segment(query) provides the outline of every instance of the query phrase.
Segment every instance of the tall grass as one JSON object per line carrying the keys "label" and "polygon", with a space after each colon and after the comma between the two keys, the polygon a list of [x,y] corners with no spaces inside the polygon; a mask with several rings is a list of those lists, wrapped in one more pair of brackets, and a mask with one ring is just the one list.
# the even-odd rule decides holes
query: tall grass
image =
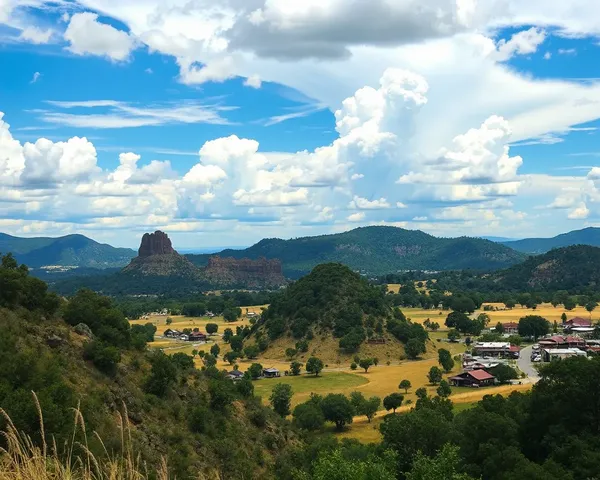
{"label": "tall grass", "polygon": [[[133,451],[130,426],[125,405],[118,417],[121,451],[116,454],[109,453],[99,435],[93,431],[93,436],[99,441],[104,450],[104,455],[98,459],[88,448],[88,435],[79,406],[74,411],[74,423],[72,436],[65,446],[62,452],[59,452],[54,438],[48,443],[44,426],[43,414],[37,396],[32,393],[39,417],[41,442],[37,446],[30,436],[18,431],[8,414],[0,407],[0,414],[5,420],[7,425],[5,431],[0,432],[5,440],[6,448],[0,448],[0,480],[146,480],[150,478],[161,480],[169,480],[167,465],[163,457],[151,477],[148,468]],[[84,441],[75,440],[80,432]]]}

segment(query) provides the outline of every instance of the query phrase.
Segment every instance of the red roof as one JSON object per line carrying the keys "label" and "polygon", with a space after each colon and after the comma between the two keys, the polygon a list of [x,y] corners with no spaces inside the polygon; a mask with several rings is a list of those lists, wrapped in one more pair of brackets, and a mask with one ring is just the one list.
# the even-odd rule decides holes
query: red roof
{"label": "red roof", "polygon": [[495,377],[487,372],[487,371],[481,369],[477,369],[477,370],[468,371],[467,373],[472,377],[476,379],[477,380],[482,381],[492,379],[496,378]]}
{"label": "red roof", "polygon": [[514,322],[506,322],[508,323],[504,323],[503,325],[505,329],[508,328],[517,329],[518,327],[518,323]]}
{"label": "red roof", "polygon": [[567,336],[564,340],[568,343],[584,343],[584,340],[578,337],[571,336]]}
{"label": "red roof", "polygon": [[520,352],[521,348],[520,347],[515,345],[511,345],[510,347],[510,351],[513,352]]}
{"label": "red roof", "polygon": [[577,326],[588,327],[592,325],[592,324],[591,320],[580,317],[576,317],[569,319],[566,323],[572,326]]}

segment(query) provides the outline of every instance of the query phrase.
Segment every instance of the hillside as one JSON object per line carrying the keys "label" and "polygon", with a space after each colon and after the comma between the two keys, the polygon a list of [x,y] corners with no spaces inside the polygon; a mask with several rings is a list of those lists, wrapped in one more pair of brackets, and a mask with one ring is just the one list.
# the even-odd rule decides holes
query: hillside
{"label": "hillside", "polygon": [[23,263],[34,269],[44,266],[56,266],[83,267],[101,269],[125,266],[136,254],[133,250],[125,248],[116,248],[106,244],[102,244],[82,235],[71,235],[55,238],[42,237],[32,238],[22,238],[0,233],[0,252],[5,253],[12,252],[19,263]]}
{"label": "hillside", "polygon": [[[358,352],[377,356],[382,359],[393,354],[396,358],[400,352],[404,355],[401,344],[410,342],[414,338],[419,344],[412,350],[406,347],[406,355],[414,358],[425,352],[428,335],[422,327],[407,321],[399,310],[390,308],[383,288],[371,285],[365,279],[342,264],[330,263],[316,266],[312,272],[289,286],[280,294],[275,297],[255,328],[255,341],[267,348],[280,349],[283,344],[298,342],[304,345],[300,352],[315,351],[315,345],[325,346],[337,352],[338,357],[351,355]],[[375,343],[379,348],[373,349]]]}
{"label": "hillside", "polygon": [[569,232],[550,238],[527,238],[522,240],[501,242],[502,244],[520,252],[535,254],[545,253],[552,249],[566,247],[574,245],[587,245],[600,247],[600,228],[590,227],[584,229]]}
{"label": "hillside", "polygon": [[600,283],[600,248],[582,245],[578,245],[553,250],[541,255],[531,257],[524,262],[502,271],[498,272],[492,277],[494,282],[502,284],[505,289],[523,291],[532,289],[581,291],[590,288],[596,289]]}
{"label": "hillside", "polygon": [[[475,269],[488,271],[500,269],[514,264],[524,259],[524,255],[505,246],[484,239],[463,237],[457,238],[438,238],[417,230],[408,230],[394,227],[380,226],[358,228],[345,233],[283,240],[279,239],[265,239],[244,250],[226,250],[219,253],[220,256],[255,259],[261,257],[281,260],[285,276],[292,278],[298,278],[307,273],[318,264],[328,262],[338,262],[346,265],[355,270],[368,275],[380,275],[401,270],[436,270]],[[186,255],[195,265],[205,266],[208,262],[209,255]]]}
{"label": "hillside", "polygon": [[[171,479],[228,478],[266,479],[273,478],[275,455],[281,453],[296,438],[287,423],[252,396],[253,384],[247,379],[235,384],[213,366],[202,372],[195,369],[192,357],[181,353],[169,356],[159,351],[146,351],[146,342],[152,338],[155,330],[153,324],[130,327],[123,314],[107,299],[88,291],[81,292],[67,302],[47,293],[45,283],[30,276],[8,257],[0,264],[0,285],[10,284],[10,290],[0,289],[0,386],[0,406],[11,418],[17,429],[32,437],[34,445],[43,445],[44,439],[39,432],[40,419],[31,391],[37,392],[47,439],[55,438],[59,456],[68,454],[65,444],[74,444],[73,466],[83,451],[83,445],[101,462],[106,460],[104,447],[109,455],[119,455],[124,440],[141,463],[149,467],[148,478],[157,478],[152,473],[165,459]],[[81,428],[73,430],[74,410],[78,405],[85,421],[87,441]],[[40,474],[29,476],[4,476],[5,458],[0,466],[0,478],[42,478]],[[105,474],[94,478],[139,478],[143,477]],[[93,478],[54,474],[45,478]],[[6,448],[5,436],[0,438],[0,448]],[[1,418],[0,429],[7,429],[7,423]],[[126,432],[119,428],[121,423],[126,424]]]}

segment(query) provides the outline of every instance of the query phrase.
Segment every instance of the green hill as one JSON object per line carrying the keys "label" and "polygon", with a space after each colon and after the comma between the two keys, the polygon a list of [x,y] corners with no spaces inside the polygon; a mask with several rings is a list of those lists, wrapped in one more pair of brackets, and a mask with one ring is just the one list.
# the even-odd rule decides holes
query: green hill
{"label": "green hill", "polygon": [[509,241],[501,242],[502,244],[520,252],[535,254],[545,253],[555,248],[560,248],[575,245],[587,245],[600,247],[600,228],[589,227],[584,229],[569,232],[550,238],[530,238],[514,241]]}
{"label": "green hill", "polygon": [[555,290],[581,291],[590,288],[597,289],[600,284],[600,248],[583,245],[576,245],[552,250],[544,254],[530,257],[522,263],[496,273],[492,278],[496,284],[501,284],[504,288],[515,291],[523,291],[537,288],[550,291]]}
{"label": "green hill", "polygon": [[12,252],[18,262],[26,264],[31,268],[37,268],[45,266],[55,266],[84,267],[100,269],[120,267],[124,266],[136,255],[135,251],[125,248],[116,248],[106,244],[102,244],[82,235],[75,234],[56,238],[43,237],[33,238],[22,238],[0,233],[0,252],[5,253]]}
{"label": "green hill", "polygon": [[[225,250],[218,255],[225,257],[246,258],[276,258],[282,261],[285,276],[297,278],[307,273],[318,264],[328,262],[337,262],[342,263],[361,273],[371,275],[379,275],[396,272],[400,270],[434,270],[475,269],[488,271],[500,269],[517,263],[526,257],[522,254],[503,245],[479,238],[438,238],[418,230],[410,230],[385,226],[361,227],[344,233],[286,240],[278,239],[265,239],[244,250]],[[207,264],[209,255],[188,255],[189,259],[199,267]]]}

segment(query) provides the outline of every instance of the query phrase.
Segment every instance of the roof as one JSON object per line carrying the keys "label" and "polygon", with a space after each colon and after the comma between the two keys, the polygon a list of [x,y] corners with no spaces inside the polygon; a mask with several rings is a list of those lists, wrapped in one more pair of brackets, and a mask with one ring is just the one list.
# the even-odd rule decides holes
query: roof
{"label": "roof", "polygon": [[515,345],[511,345],[510,347],[510,351],[513,352],[520,352],[521,348],[520,347]]}
{"label": "roof", "polygon": [[228,375],[239,377],[243,376],[244,374],[244,373],[238,370],[233,370],[229,372],[228,371]]}
{"label": "roof", "polygon": [[545,351],[549,354],[568,354],[585,355],[585,352],[577,348],[558,348],[554,349],[545,349]]}
{"label": "roof", "polygon": [[518,323],[514,322],[506,322],[508,323],[504,323],[503,326],[505,328],[518,328]]}
{"label": "roof", "polygon": [[274,368],[270,367],[272,368],[267,368],[262,371],[266,372],[270,372],[272,373],[279,372],[279,370],[275,368]]}
{"label": "roof", "polygon": [[565,323],[568,323],[572,325],[587,326],[591,326],[592,322],[588,319],[580,317],[575,317],[570,319]]}
{"label": "roof", "polygon": [[496,378],[495,377],[486,371],[482,369],[475,369],[477,370],[472,370],[466,373],[477,380],[482,381],[492,379]]}
{"label": "roof", "polygon": [[475,344],[475,348],[499,348],[497,349],[505,348],[509,348],[511,343],[507,342],[478,342]]}

